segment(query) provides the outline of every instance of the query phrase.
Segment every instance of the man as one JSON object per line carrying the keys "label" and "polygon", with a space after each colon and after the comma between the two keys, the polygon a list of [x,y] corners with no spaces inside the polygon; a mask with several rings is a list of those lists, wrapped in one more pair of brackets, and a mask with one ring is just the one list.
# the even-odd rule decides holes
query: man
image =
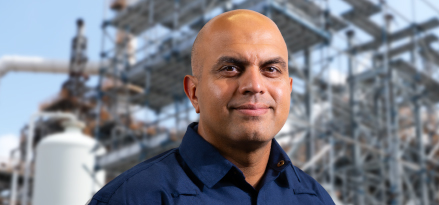
{"label": "man", "polygon": [[327,192],[312,178],[293,165],[288,157],[278,144],[274,138],[286,121],[289,111],[293,80],[288,76],[288,51],[284,40],[275,23],[265,16],[253,11],[245,10],[234,10],[215,17],[203,27],[194,43],[192,53],[192,68],[193,76],[184,76],[184,90],[196,111],[200,116],[199,123],[192,123],[188,128],[179,148],[170,150],[144,162],[123,173],[100,190],[91,200],[90,205],[137,204],[334,204]]}

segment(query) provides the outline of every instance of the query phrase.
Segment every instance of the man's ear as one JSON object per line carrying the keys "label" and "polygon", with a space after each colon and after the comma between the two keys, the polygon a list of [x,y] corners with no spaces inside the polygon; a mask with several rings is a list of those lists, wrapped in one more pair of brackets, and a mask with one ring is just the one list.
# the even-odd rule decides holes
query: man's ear
{"label": "man's ear", "polygon": [[290,83],[289,81],[290,89],[290,94],[292,92],[293,88],[293,79],[291,76],[289,79]]}
{"label": "man's ear", "polygon": [[184,90],[187,96],[191,102],[196,111],[196,113],[200,113],[198,98],[196,94],[196,91],[198,83],[198,79],[195,77],[190,75],[186,75],[184,78]]}

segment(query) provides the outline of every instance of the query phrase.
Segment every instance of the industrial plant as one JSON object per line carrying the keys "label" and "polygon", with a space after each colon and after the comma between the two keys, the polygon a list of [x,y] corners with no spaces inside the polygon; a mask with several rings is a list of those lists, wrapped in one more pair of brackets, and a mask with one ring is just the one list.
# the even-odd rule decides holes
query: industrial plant
{"label": "industrial plant", "polygon": [[[284,37],[289,53],[289,75],[294,79],[288,121],[275,137],[295,165],[318,181],[331,196],[336,204],[378,205],[383,204],[439,204],[439,48],[438,44],[439,10],[427,21],[415,21],[384,0],[141,0],[137,1],[114,0],[108,2],[114,15],[102,21],[101,60],[91,63],[86,54],[88,42],[84,28],[88,19],[79,19],[71,24],[78,29],[71,43],[69,62],[51,62],[35,59],[4,56],[0,58],[0,78],[10,72],[49,72],[64,73],[68,78],[61,86],[57,96],[41,104],[39,112],[27,117],[29,121],[20,131],[20,144],[11,152],[9,163],[0,165],[0,205],[34,205],[85,204],[100,188],[120,174],[141,162],[165,151],[179,146],[188,124],[199,119],[183,90],[183,77],[191,74],[191,49],[196,36],[205,23],[217,15],[234,9],[249,9],[264,14],[275,22]],[[340,15],[332,13],[330,1],[341,1],[350,7]],[[426,4],[433,9],[439,8],[432,0],[416,0],[416,4]],[[97,84],[90,87],[86,83],[91,76],[98,76]],[[400,28],[395,27],[396,18]]]}

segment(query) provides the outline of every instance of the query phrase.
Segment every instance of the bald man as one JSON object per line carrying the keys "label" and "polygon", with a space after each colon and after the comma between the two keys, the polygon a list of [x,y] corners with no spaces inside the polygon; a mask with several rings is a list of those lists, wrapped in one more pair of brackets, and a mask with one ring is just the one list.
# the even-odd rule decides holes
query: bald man
{"label": "bald man", "polygon": [[234,10],[220,15],[209,21],[201,30],[194,43],[192,51],[192,74],[184,77],[184,90],[199,116],[199,122],[190,124],[179,148],[167,151],[128,170],[103,187],[91,200],[90,205],[180,204],[334,204],[327,192],[312,178],[293,165],[274,137],[284,125],[288,116],[293,82],[288,73],[288,50],[282,35],[273,21],[261,14],[247,10]]}

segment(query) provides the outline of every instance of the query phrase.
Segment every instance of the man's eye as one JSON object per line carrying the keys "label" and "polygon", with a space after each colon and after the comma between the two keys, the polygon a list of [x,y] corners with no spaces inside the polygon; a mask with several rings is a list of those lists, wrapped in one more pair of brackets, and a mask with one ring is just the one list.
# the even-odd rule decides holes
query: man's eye
{"label": "man's eye", "polygon": [[234,71],[238,71],[238,69],[234,66],[225,66],[221,69],[224,71],[233,72]]}
{"label": "man's eye", "polygon": [[264,70],[270,73],[279,72],[279,70],[273,67],[268,67]]}

